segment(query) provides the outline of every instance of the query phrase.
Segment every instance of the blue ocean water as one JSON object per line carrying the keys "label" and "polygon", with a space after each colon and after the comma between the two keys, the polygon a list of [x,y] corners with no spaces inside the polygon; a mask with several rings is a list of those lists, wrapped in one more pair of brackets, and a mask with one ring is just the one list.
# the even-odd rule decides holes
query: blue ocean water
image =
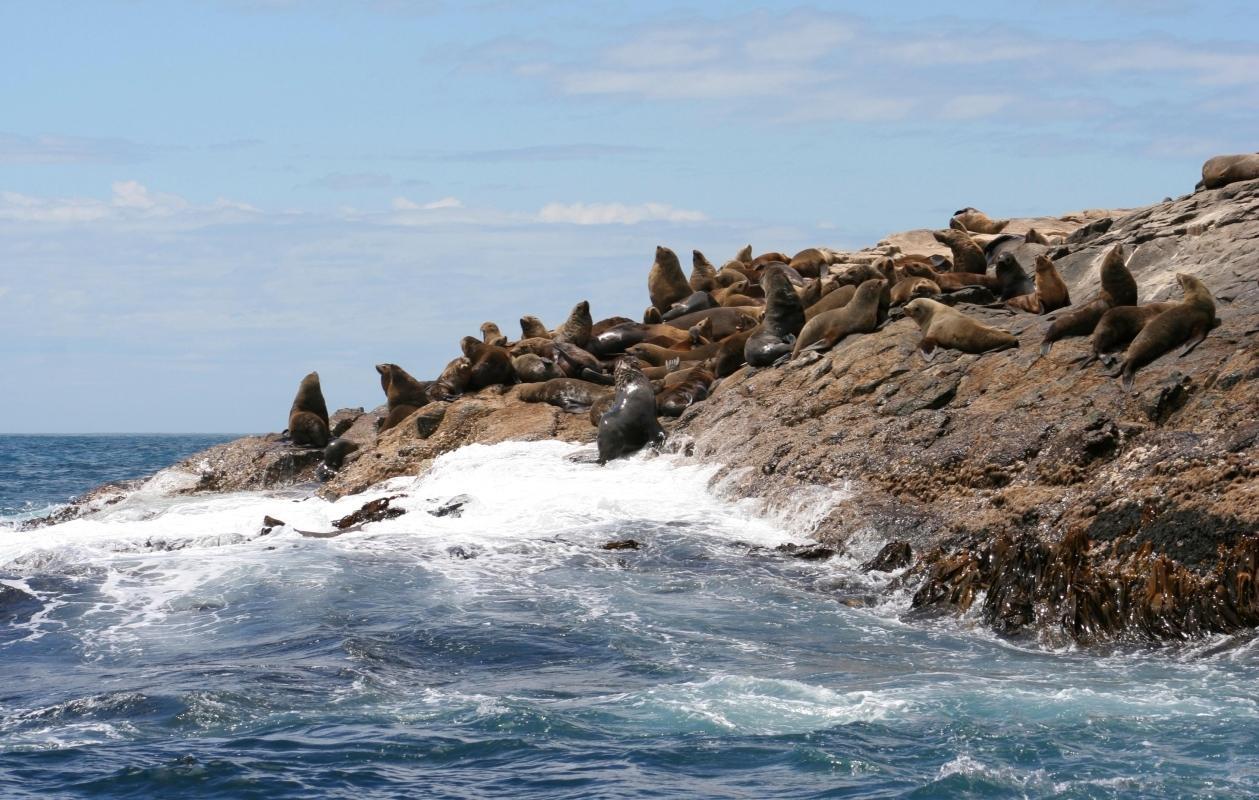
{"label": "blue ocean water", "polygon": [[[571,461],[574,445],[540,442],[468,447],[444,457],[421,479],[398,479],[364,496],[328,503],[304,490],[188,498],[170,495],[180,476],[162,475],[99,517],[28,532],[0,528],[0,666],[0,797],[498,797],[527,798],[1010,797],[1065,798],[1235,797],[1259,795],[1259,651],[1246,636],[1158,650],[1064,651],[997,639],[962,620],[902,621],[905,596],[881,599],[889,574],[862,574],[856,564],[882,543],[860,539],[855,556],[803,563],[772,551],[779,542],[803,541],[812,510],[842,497],[808,497],[792,515],[723,500],[708,486],[712,470],[664,458],[637,457],[600,468]],[[408,514],[334,538],[305,538],[372,497],[389,495]],[[63,463],[47,440],[40,457],[94,484],[93,467],[123,442],[71,443]],[[50,489],[6,487],[8,507],[45,502]],[[602,542],[633,537],[642,549],[607,551]],[[259,529],[265,513],[290,523],[264,536]],[[459,515],[433,515],[456,501]]]}

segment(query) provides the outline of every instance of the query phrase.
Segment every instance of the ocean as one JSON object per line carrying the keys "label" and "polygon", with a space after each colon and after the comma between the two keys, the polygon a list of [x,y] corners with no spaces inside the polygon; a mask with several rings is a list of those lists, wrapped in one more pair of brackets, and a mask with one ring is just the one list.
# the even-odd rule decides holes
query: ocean
{"label": "ocean", "polygon": [[[365,495],[330,503],[312,496],[313,487],[185,498],[169,492],[179,479],[161,468],[219,439],[181,436],[2,437],[0,449],[0,797],[395,798],[708,798],[937,797],[1122,798],[1259,796],[1259,647],[1249,635],[1161,648],[1049,649],[1032,640],[1003,641],[964,618],[904,619],[908,590],[885,591],[897,576],[858,569],[883,542],[858,534],[850,555],[801,562],[773,549],[786,542],[805,542],[814,520],[843,494],[809,496],[788,511],[724,497],[713,469],[667,456],[641,455],[600,467],[571,460],[579,446],[555,442],[472,445],[442,457],[424,477],[394,479]],[[15,524],[103,481],[155,474],[136,493],[97,516],[24,532]],[[408,513],[334,538],[305,538],[377,496]],[[638,550],[604,550],[603,543],[626,538],[641,543]],[[263,534],[267,514],[290,524]]]}

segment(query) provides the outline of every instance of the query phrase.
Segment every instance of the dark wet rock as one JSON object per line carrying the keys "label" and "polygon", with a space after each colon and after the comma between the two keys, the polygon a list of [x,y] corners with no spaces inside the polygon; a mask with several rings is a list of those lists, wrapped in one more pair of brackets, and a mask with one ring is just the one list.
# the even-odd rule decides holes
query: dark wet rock
{"label": "dark wet rock", "polygon": [[833,547],[820,544],[796,544],[786,543],[776,547],[775,551],[793,558],[810,561],[819,560],[827,560],[841,552]]}
{"label": "dark wet rock", "polygon": [[887,543],[872,559],[862,564],[861,568],[863,572],[880,571],[889,572],[909,566],[912,561],[912,549],[909,542],[898,540]]}
{"label": "dark wet rock", "polygon": [[601,549],[608,550],[639,550],[642,546],[639,542],[633,539],[625,539],[623,540],[617,540],[609,541],[601,545]]}
{"label": "dark wet rock", "polygon": [[265,536],[273,532],[277,528],[282,527],[288,524],[283,521],[268,515],[265,515],[258,535]]}
{"label": "dark wet rock", "polygon": [[42,603],[36,596],[8,584],[0,583],[0,623],[9,623],[26,621],[43,607]]}
{"label": "dark wet rock", "polygon": [[474,546],[455,545],[447,548],[446,553],[452,557],[462,560],[470,560],[476,558],[482,554],[482,549]]}
{"label": "dark wet rock", "polygon": [[428,511],[428,513],[436,517],[447,517],[460,518],[464,507],[472,499],[467,495],[459,495],[446,501],[434,509]]}
{"label": "dark wet rock", "polygon": [[390,506],[391,501],[398,499],[404,495],[394,495],[394,496],[376,499],[365,504],[357,510],[332,522],[333,527],[342,531],[354,527],[359,527],[366,524],[400,517],[407,512],[403,509]]}

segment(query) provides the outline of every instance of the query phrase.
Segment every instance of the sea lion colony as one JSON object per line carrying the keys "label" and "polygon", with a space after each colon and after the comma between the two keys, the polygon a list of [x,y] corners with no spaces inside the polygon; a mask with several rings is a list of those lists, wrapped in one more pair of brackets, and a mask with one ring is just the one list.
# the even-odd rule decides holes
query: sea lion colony
{"label": "sea lion colony", "polygon": [[[520,318],[520,336],[512,341],[493,321],[481,325],[481,337],[462,337],[461,352],[434,381],[419,381],[395,364],[376,365],[388,409],[378,431],[394,428],[430,404],[495,386],[528,385],[517,392],[524,402],[546,402],[571,413],[588,413],[597,433],[599,464],[664,441],[659,416],[676,417],[711,394],[719,382],[737,370],[774,368],[842,345],[846,338],[873,334],[890,324],[918,324],[922,359],[929,362],[940,348],[978,354],[1019,347],[1015,335],[967,315],[965,305],[1003,308],[1014,314],[1055,315],[1045,329],[1040,357],[1062,338],[1092,336],[1092,353],[1081,366],[1098,361],[1130,389],[1140,368],[1178,347],[1191,351],[1216,324],[1212,293],[1193,276],[1179,275],[1184,301],[1139,305],[1135,280],[1126,266],[1123,246],[1111,246],[1098,261],[1101,290],[1094,296],[1074,305],[1042,234],[1019,235],[1002,232],[1007,223],[966,207],[933,237],[950,249],[951,257],[900,253],[854,257],[818,246],[789,256],[775,251],[754,256],[750,245],[718,268],[696,249],[688,277],[672,249],[658,246],[646,280],[650,304],[637,321],[619,315],[594,321],[588,301],[581,301],[554,331],[532,314]],[[352,451],[331,436],[316,372],[304,378],[291,412],[289,434],[294,444],[330,448],[322,475],[332,474]]]}

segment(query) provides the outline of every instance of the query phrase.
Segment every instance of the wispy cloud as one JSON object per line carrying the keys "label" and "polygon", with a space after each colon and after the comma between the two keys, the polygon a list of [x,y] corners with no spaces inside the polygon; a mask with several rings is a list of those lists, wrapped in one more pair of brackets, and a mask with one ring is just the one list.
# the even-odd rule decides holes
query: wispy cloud
{"label": "wispy cloud", "polygon": [[124,139],[47,135],[27,136],[11,133],[0,132],[0,164],[129,164],[147,160],[152,154],[151,148]]}
{"label": "wispy cloud", "polygon": [[366,189],[387,188],[394,185],[394,179],[390,175],[377,172],[356,172],[350,173],[334,172],[322,176],[306,184],[311,187],[336,191],[349,191]]}
{"label": "wispy cloud", "polygon": [[153,191],[135,180],[113,182],[111,196],[105,200],[88,197],[44,197],[0,190],[0,221],[69,225],[107,221],[132,222],[159,219],[175,220],[180,226],[208,225],[257,213],[257,209],[247,204],[220,199],[208,205],[196,205],[175,194]]}
{"label": "wispy cloud", "polygon": [[678,208],[662,203],[647,203],[636,205],[629,205],[618,203],[576,203],[570,204],[552,203],[542,207],[537,216],[538,220],[545,223],[561,223],[579,225],[634,225],[651,221],[675,223],[695,223],[708,221],[708,217],[703,212]]}
{"label": "wispy cloud", "polygon": [[589,160],[640,156],[653,152],[654,148],[635,146],[591,143],[565,144],[528,146],[509,148],[461,151],[440,156],[439,160],[455,162],[473,162],[486,163],[509,162]]}

